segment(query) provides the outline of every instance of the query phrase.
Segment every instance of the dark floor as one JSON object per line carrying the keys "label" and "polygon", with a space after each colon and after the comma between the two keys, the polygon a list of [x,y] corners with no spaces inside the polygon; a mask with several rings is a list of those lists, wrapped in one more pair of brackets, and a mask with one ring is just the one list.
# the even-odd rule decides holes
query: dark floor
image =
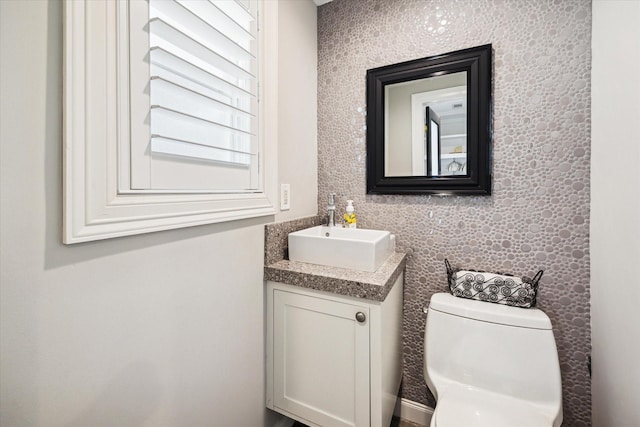
{"label": "dark floor", "polygon": [[[400,418],[394,417],[393,418],[390,427],[425,427],[418,424],[412,423],[406,420],[401,420]],[[299,422],[295,422],[293,426],[294,427],[307,427],[306,425]]]}

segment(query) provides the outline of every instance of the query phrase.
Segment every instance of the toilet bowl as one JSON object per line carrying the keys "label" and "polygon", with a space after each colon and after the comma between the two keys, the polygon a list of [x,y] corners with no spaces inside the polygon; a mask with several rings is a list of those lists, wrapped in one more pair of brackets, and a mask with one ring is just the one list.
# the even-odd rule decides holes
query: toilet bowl
{"label": "toilet bowl", "polygon": [[560,369],[555,341],[550,320],[546,314],[537,308],[525,309],[460,298],[444,293],[432,295],[428,311],[425,332],[424,374],[427,385],[436,398],[437,402],[430,427],[559,427],[562,422],[562,399]]}

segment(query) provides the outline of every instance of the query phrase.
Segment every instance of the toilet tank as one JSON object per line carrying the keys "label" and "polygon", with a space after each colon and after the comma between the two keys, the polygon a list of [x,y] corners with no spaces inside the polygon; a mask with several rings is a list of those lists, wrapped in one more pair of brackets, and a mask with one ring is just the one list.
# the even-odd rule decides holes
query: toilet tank
{"label": "toilet tank", "polygon": [[436,396],[451,381],[546,405],[561,405],[561,379],[556,345],[550,320],[546,314],[537,308],[526,309],[460,298],[443,293],[432,295],[425,330],[425,378],[430,389]]}

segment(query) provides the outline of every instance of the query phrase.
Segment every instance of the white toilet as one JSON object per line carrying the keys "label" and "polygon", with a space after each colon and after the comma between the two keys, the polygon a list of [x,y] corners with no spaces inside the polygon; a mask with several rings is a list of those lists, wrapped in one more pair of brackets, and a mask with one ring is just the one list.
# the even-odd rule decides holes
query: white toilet
{"label": "white toilet", "polygon": [[455,297],[446,293],[439,293],[432,296],[428,310],[425,332],[425,348],[424,375],[428,386],[437,400],[430,427],[559,427],[562,422],[562,399],[560,370],[556,346],[551,323],[547,315],[538,309],[525,309]]}

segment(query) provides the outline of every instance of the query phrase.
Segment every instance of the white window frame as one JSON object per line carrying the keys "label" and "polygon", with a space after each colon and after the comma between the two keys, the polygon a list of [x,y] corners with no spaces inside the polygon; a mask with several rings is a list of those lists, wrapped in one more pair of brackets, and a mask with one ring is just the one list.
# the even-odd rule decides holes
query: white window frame
{"label": "white window frame", "polygon": [[107,1],[67,0],[65,4],[64,57],[64,152],[63,156],[64,182],[64,211],[63,242],[69,244],[184,227],[271,215],[275,214],[274,206],[276,157],[277,117],[277,1],[263,1],[260,17],[260,50],[267,53],[260,62],[261,83],[259,90],[261,191],[240,193],[236,192],[162,192],[130,189],[131,147],[130,117],[131,100],[128,93],[129,65],[124,56],[128,34],[126,15],[129,0]]}

